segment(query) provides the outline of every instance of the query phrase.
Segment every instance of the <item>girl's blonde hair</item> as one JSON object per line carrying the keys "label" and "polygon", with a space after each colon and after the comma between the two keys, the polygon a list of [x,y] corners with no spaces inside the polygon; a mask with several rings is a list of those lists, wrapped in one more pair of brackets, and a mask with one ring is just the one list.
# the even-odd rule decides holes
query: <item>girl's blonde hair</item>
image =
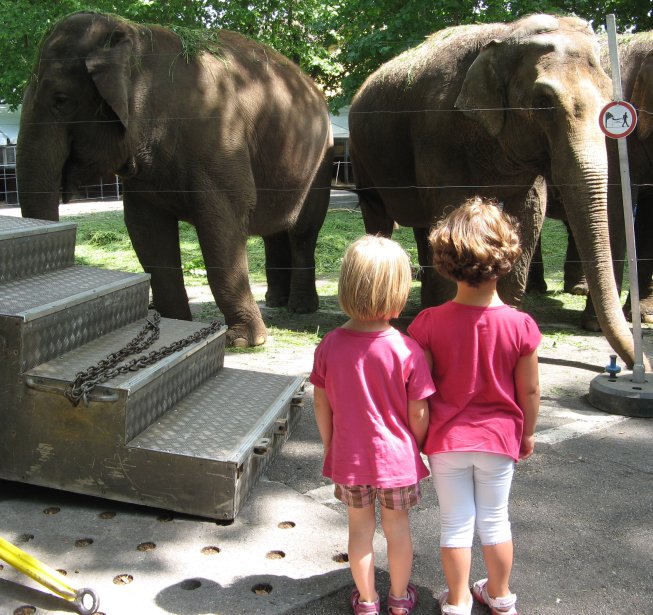
{"label": "girl's blonde hair", "polygon": [[435,269],[446,278],[466,283],[474,287],[484,282],[502,277],[508,274],[521,254],[521,250],[516,221],[510,216],[503,212],[496,201],[479,197],[474,197],[455,209],[436,225],[429,235]]}
{"label": "girl's blonde hair", "polygon": [[399,244],[392,240],[378,236],[367,235],[360,238],[350,245],[344,256],[339,276],[338,297],[341,308],[351,318],[368,321],[394,318],[399,315],[406,303],[411,287],[412,275],[409,257]]}

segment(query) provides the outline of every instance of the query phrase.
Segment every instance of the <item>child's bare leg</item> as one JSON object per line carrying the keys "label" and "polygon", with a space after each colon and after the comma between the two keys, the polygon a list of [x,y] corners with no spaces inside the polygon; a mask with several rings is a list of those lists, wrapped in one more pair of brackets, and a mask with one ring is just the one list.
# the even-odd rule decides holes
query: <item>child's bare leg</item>
{"label": "child's bare leg", "polygon": [[363,508],[348,507],[349,529],[348,555],[352,576],[360,595],[360,601],[367,602],[374,602],[378,597],[375,586],[373,540],[376,522],[374,505]]}
{"label": "child's bare leg", "polygon": [[461,548],[441,547],[441,560],[444,573],[448,588],[447,604],[462,606],[470,604],[471,599],[471,595],[469,587],[469,581],[471,566],[471,548]]}
{"label": "child's bare leg", "polygon": [[389,571],[391,584],[389,593],[398,598],[404,598],[407,594],[407,587],[411,576],[413,560],[413,551],[408,510],[393,510],[381,506],[381,521],[387,543],[387,552]]}
{"label": "child's bare leg", "polygon": [[506,596],[510,595],[509,582],[513,561],[513,542],[511,540],[497,544],[483,546],[483,554],[488,574],[487,589],[489,596],[493,598]]}

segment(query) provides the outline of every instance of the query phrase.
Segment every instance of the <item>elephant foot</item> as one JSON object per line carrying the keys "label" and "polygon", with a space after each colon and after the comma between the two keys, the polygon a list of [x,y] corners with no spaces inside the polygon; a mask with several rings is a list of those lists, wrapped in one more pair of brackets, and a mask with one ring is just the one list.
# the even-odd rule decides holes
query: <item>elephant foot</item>
{"label": "elephant foot", "polygon": [[563,288],[566,293],[573,295],[586,296],[590,293],[586,283],[581,283],[569,284],[565,283]]}
{"label": "elephant foot", "polygon": [[309,294],[295,295],[290,298],[287,305],[288,312],[301,314],[312,313],[319,309],[319,298],[316,292],[313,294]]}
{"label": "elephant foot", "polygon": [[529,280],[526,287],[526,293],[535,293],[544,294],[548,291],[548,286],[544,280],[538,281],[533,281]]}
{"label": "elephant foot", "polygon": [[[649,324],[653,324],[653,308],[650,308],[640,303],[640,319],[641,323]],[[629,322],[632,322],[632,313],[629,302],[623,307],[624,314],[626,318]]]}
{"label": "elephant foot", "polygon": [[288,287],[282,290],[268,286],[268,289],[265,295],[265,303],[267,307],[276,308],[287,306],[289,301],[289,296]]}
{"label": "elephant foot", "polygon": [[262,322],[259,324],[253,324],[250,326],[242,324],[229,327],[226,333],[226,345],[230,347],[241,348],[253,347],[262,345],[266,342],[267,336],[267,330]]}
{"label": "elephant foot", "polygon": [[596,316],[592,314],[592,315],[583,314],[581,318],[581,329],[592,332],[600,332],[601,330],[598,320]]}

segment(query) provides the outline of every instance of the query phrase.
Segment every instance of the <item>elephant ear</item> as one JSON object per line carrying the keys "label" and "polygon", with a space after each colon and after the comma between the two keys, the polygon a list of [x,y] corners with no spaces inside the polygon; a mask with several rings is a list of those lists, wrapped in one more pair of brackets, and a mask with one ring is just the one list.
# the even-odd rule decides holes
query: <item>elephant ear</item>
{"label": "elephant ear", "polygon": [[505,121],[505,112],[504,85],[499,73],[497,60],[498,50],[502,42],[494,40],[485,45],[467,71],[461,90],[454,105],[456,109],[462,110],[467,117],[481,123],[492,136],[496,137],[502,131]]}
{"label": "elephant ear", "polygon": [[116,114],[126,129],[128,125],[129,115],[129,98],[131,83],[131,72],[130,61],[133,45],[132,41],[125,32],[114,31],[105,46],[95,49],[86,58],[86,67],[94,82],[97,89],[102,97]]}
{"label": "elephant ear", "polygon": [[642,63],[635,82],[630,102],[638,109],[638,117],[637,134],[639,139],[643,141],[653,134],[653,51],[650,51],[644,59]]}

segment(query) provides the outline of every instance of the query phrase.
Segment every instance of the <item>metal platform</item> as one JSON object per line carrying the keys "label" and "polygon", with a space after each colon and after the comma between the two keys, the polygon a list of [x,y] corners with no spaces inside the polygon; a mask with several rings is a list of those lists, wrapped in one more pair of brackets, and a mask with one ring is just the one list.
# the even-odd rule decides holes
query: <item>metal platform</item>
{"label": "metal platform", "polygon": [[[114,374],[94,387],[77,406],[70,402],[67,391],[77,375],[124,347],[139,333],[148,317],[149,276],[73,265],[75,225],[0,217],[0,326],[0,478],[219,519],[234,519],[260,475],[289,436],[299,416],[304,378],[223,368],[226,326],[195,339],[207,325],[161,318],[158,338],[148,349],[149,353],[174,348],[150,365]],[[181,339],[193,340],[180,348],[174,344]]]}

